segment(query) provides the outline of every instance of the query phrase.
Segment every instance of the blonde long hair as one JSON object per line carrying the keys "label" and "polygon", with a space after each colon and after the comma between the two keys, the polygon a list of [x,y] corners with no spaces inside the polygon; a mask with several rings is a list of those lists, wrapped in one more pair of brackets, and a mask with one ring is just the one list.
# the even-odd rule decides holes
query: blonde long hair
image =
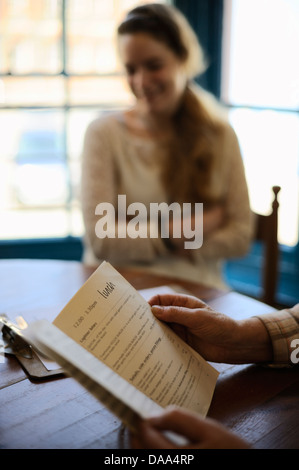
{"label": "blonde long hair", "polygon": [[170,202],[174,201],[183,202],[198,202],[211,203],[215,202],[212,182],[218,156],[218,149],[215,143],[223,130],[223,114],[214,99],[201,99],[208,94],[193,84],[193,79],[205,71],[206,63],[203,50],[193,30],[185,17],[173,6],[153,3],[139,6],[130,11],[118,28],[118,35],[145,32],[167,45],[183,63],[188,81],[181,105],[173,117],[174,134],[169,146],[168,158],[166,160],[162,177]]}

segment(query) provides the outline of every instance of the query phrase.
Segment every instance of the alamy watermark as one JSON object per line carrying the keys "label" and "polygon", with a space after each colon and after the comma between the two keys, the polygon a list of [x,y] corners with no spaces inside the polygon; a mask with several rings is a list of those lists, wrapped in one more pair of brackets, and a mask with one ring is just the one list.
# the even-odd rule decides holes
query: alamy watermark
{"label": "alamy watermark", "polygon": [[[1,337],[0,338],[0,364],[5,362],[5,348],[4,350],[5,346],[4,343]],[[1,332],[0,330],[0,334],[1,336]]]}
{"label": "alamy watermark", "polygon": [[165,202],[157,203],[150,203],[149,207],[149,211],[143,203],[137,202],[132,203],[127,206],[126,195],[118,195],[118,203],[116,209],[113,204],[106,202],[99,203],[96,207],[95,214],[101,216],[97,222],[95,228],[95,232],[98,238],[124,238],[128,237],[133,239],[140,238],[169,238],[170,234],[170,226],[172,226],[172,238],[184,238],[184,249],[197,249],[201,247],[203,242],[203,203],[183,203],[181,206],[177,201],[169,205]]}
{"label": "alamy watermark", "polygon": [[298,364],[299,362],[299,338],[297,339],[293,339],[291,342],[291,348],[294,348],[291,354],[290,358],[292,363],[294,364]]}

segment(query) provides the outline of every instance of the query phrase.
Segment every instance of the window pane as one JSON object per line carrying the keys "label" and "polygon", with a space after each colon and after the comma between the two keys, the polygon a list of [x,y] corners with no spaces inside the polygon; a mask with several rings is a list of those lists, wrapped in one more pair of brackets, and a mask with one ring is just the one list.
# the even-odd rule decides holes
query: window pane
{"label": "window pane", "polygon": [[116,7],[114,2],[88,0],[83,2],[76,0],[69,0],[67,6],[67,43],[68,47],[67,62],[67,69],[69,73],[99,73],[112,72],[116,71],[117,65],[115,37],[116,19],[115,11]]}
{"label": "window pane", "polygon": [[[99,113],[106,109],[117,108],[130,104],[132,98],[125,81],[121,75],[115,40],[115,30],[125,11],[141,2],[134,0],[0,0],[0,75],[0,118],[1,138],[0,161],[0,239],[54,237],[84,234],[80,204],[81,154],[86,127]],[[62,75],[65,59],[68,74]],[[73,72],[81,77],[71,76]],[[87,75],[98,74],[96,78]]]}
{"label": "window pane", "polygon": [[299,63],[298,59],[299,41],[299,0],[252,0],[248,1],[232,0],[231,25],[229,29],[229,67],[224,78],[223,98],[229,103],[298,109],[299,103]]}
{"label": "window pane", "polygon": [[14,239],[37,238],[64,237],[70,234],[69,213],[64,207],[60,209],[38,210],[9,210],[11,211],[0,210],[1,223],[0,230],[0,239]]}
{"label": "window pane", "polygon": [[38,2],[34,0],[1,0],[0,5],[0,54],[1,58],[0,67],[0,73],[56,73],[62,70],[62,57],[60,43],[61,43],[62,27],[60,20],[62,2],[59,0],[39,0]]}
{"label": "window pane", "polygon": [[279,211],[279,242],[288,245],[295,245],[298,240],[298,225],[299,215],[298,206],[299,184],[299,167],[298,162],[299,158],[299,116],[295,114],[271,111],[257,111],[245,109],[235,109],[230,112],[230,118],[239,138],[244,160],[249,187],[251,203],[253,210],[259,213],[268,213],[271,206],[272,198],[271,186],[276,185],[281,186],[279,197],[280,206]]}
{"label": "window pane", "polygon": [[61,106],[65,101],[65,85],[63,77],[55,77],[51,78],[43,77],[42,78],[36,77],[29,78],[21,77],[6,77],[1,80],[0,77],[0,105],[11,106],[45,106],[49,105],[56,106]]}
{"label": "window pane", "polygon": [[1,203],[2,208],[24,209],[31,207],[51,206],[65,204],[68,199],[68,172],[65,159],[64,136],[64,117],[61,112],[39,111],[32,112],[24,111],[2,111],[0,115],[0,127],[7,130],[2,136],[2,141],[0,158],[2,169],[0,176],[1,190],[2,194]]}

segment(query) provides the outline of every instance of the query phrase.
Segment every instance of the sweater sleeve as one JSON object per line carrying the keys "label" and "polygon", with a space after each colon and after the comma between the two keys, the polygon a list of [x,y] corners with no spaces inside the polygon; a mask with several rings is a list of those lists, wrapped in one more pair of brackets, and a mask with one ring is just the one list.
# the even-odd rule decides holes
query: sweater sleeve
{"label": "sweater sleeve", "polygon": [[224,185],[223,194],[223,206],[225,213],[225,221],[222,226],[203,239],[203,243],[196,255],[212,259],[219,258],[226,259],[245,255],[249,248],[253,236],[254,228],[254,223],[253,214],[250,208],[248,190],[244,167],[239,145],[236,135],[231,126],[228,126],[226,132],[224,143],[222,168],[220,177],[222,180],[219,184]]}
{"label": "sweater sleeve", "polygon": [[[96,212],[97,206],[101,203],[110,204],[112,208],[117,208],[117,200],[119,191],[118,168],[115,162],[114,153],[115,146],[112,140],[118,137],[113,135],[112,129],[105,118],[99,118],[91,123],[87,129],[84,142],[82,160],[81,199],[83,217],[85,228],[85,235],[86,245],[90,247],[94,256],[98,260],[109,259],[109,261],[118,265],[125,263],[138,261],[144,263],[150,262],[157,256],[164,253],[166,250],[163,243],[160,238],[151,238],[148,233],[146,238],[131,238],[127,236],[123,238],[118,238],[117,233],[117,220],[115,226],[115,235],[107,230],[105,239],[97,236],[96,229],[99,217]],[[149,232],[149,224],[145,221],[146,226],[145,231]],[[126,231],[126,226],[121,228]]]}

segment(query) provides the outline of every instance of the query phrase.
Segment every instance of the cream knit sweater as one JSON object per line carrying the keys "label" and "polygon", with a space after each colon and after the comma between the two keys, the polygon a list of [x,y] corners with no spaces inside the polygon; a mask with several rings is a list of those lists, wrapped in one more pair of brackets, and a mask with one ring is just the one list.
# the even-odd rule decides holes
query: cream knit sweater
{"label": "cream knit sweater", "polygon": [[219,146],[221,154],[215,179],[215,190],[225,201],[227,223],[207,238],[204,238],[202,247],[196,250],[188,250],[189,258],[176,256],[168,250],[160,238],[107,238],[101,239],[96,236],[95,229],[99,216],[95,214],[95,207],[102,202],[112,203],[117,208],[117,195],[126,195],[127,205],[136,202],[141,202],[149,209],[149,203],[168,201],[159,178],[161,167],[166,151],[163,145],[131,134],[126,127],[121,114],[112,113],[97,119],[90,124],[86,132],[83,153],[82,176],[82,204],[83,216],[86,229],[84,261],[89,264],[97,264],[103,260],[110,261],[115,267],[126,266],[141,268],[155,273],[172,276],[221,288],[225,287],[222,277],[222,261],[228,258],[241,256],[247,251],[252,235],[252,220],[243,165],[238,142],[234,132],[229,124],[225,124],[225,130],[223,140]]}

